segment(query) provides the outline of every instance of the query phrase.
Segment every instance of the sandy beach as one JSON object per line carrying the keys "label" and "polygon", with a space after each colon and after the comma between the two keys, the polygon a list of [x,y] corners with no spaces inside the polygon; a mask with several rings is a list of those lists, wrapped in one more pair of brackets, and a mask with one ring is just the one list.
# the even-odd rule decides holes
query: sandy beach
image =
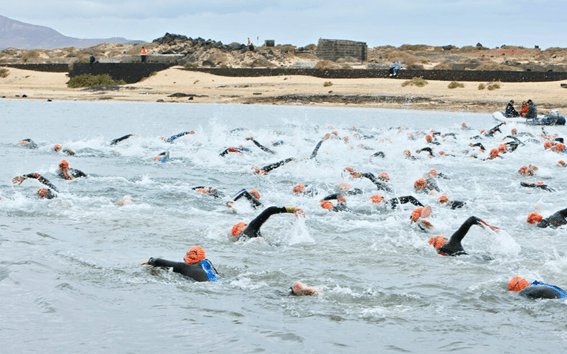
{"label": "sandy beach", "polygon": [[[492,112],[503,109],[510,99],[515,99],[518,110],[522,100],[531,99],[537,103],[540,113],[545,113],[552,109],[557,109],[563,114],[567,113],[567,89],[560,86],[567,81],[561,81],[534,83],[500,83],[500,88],[493,90],[479,90],[479,84],[489,85],[485,82],[462,82],[463,88],[448,89],[448,81],[430,81],[423,87],[401,85],[407,80],[397,79],[327,79],[305,76],[287,76],[251,78],[247,77],[233,78],[185,70],[181,67],[172,67],[142,81],[134,84],[125,85],[116,90],[70,89],[66,84],[69,79],[66,73],[49,73],[8,68],[8,76],[0,79],[0,97],[7,99],[22,99],[81,100],[89,101],[96,100],[134,101],[154,102],[158,101],[184,103],[279,104],[293,105],[304,104],[334,106],[349,106],[473,112]],[[346,102],[343,97],[376,96],[384,98],[373,102]],[[325,96],[324,99],[312,100],[313,97]],[[170,97],[178,93],[177,97]]]}

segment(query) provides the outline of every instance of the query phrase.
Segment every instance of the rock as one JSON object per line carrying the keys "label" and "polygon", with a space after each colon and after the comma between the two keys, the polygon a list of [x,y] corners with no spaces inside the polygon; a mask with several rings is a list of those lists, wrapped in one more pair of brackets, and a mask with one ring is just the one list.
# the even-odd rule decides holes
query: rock
{"label": "rock", "polygon": [[156,102],[160,103],[165,102],[163,99],[160,99],[156,100]]}
{"label": "rock", "polygon": [[567,83],[564,83],[559,85],[563,88],[567,88]]}
{"label": "rock", "polygon": [[202,66],[216,67],[216,66],[213,62],[209,60],[206,60],[202,62]]}

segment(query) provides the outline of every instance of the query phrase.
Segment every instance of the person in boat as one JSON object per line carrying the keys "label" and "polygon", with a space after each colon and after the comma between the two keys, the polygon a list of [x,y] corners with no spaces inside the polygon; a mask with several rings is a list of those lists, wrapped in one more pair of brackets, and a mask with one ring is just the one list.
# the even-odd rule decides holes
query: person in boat
{"label": "person in boat", "polygon": [[297,208],[292,206],[284,207],[280,207],[272,206],[267,208],[248,224],[244,222],[240,222],[234,225],[231,231],[232,236],[237,237],[237,240],[240,241],[245,240],[250,238],[261,237],[260,228],[272,215],[284,213],[292,213],[296,215],[296,217],[301,216],[299,215],[305,216],[304,212],[301,208]]}
{"label": "person in boat", "polygon": [[536,280],[530,284],[525,278],[519,276],[515,276],[509,281],[508,288],[511,291],[517,291],[520,295],[530,299],[567,299],[567,293],[563,290],[557,286],[540,282]]}
{"label": "person in boat", "polygon": [[534,224],[537,223],[537,226],[541,228],[548,228],[546,227],[556,228],[567,224],[567,208],[562,210],[561,210],[544,219],[542,215],[536,212],[533,212],[529,214],[527,219],[528,223]]}
{"label": "person in boat", "polygon": [[463,239],[473,225],[486,226],[493,230],[497,230],[500,228],[488,224],[484,221],[477,217],[471,216],[465,221],[457,231],[453,234],[449,240],[442,236],[435,236],[428,241],[429,244],[436,248],[437,252],[441,255],[446,256],[454,256],[465,255],[467,254],[461,243]]}
{"label": "person in boat", "polygon": [[530,98],[527,102],[528,104],[528,109],[524,117],[529,119],[533,119],[538,117],[538,113],[537,106]]}
{"label": "person in boat", "polygon": [[506,107],[505,112],[505,116],[509,118],[515,117],[519,117],[520,115],[515,109],[513,105],[514,104],[514,100],[510,100]]}
{"label": "person in boat", "polygon": [[524,118],[528,110],[528,103],[525,101],[522,102],[522,107],[520,111],[519,110],[519,115]]}
{"label": "person in boat", "polygon": [[181,274],[198,282],[205,282],[209,281],[214,282],[219,280],[219,274],[212,264],[206,257],[204,249],[199,246],[192,246],[186,253],[184,257],[184,262],[179,262],[166,260],[159,258],[150,258],[142,263],[142,265],[150,265],[156,267],[161,267],[172,268],[173,272]]}

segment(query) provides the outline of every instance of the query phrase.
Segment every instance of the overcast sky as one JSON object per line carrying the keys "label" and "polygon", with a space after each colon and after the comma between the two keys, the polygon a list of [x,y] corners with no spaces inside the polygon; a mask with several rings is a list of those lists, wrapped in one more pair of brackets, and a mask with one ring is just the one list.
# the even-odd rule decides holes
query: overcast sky
{"label": "overcast sky", "polygon": [[290,44],[301,46],[317,42],[319,38],[332,39],[344,39],[365,42],[371,47],[387,45],[399,46],[403,44],[452,45],[459,47],[480,44],[492,48],[506,44],[532,48],[537,44],[543,49],[550,47],[567,47],[567,0],[360,0],[356,1],[320,0],[230,0],[214,0],[204,1],[180,0],[0,0],[0,15],[27,23],[49,27],[67,36],[79,38],[103,38],[114,37],[150,41],[163,36],[166,32],[221,41],[226,44],[233,42],[245,43],[248,37],[258,45],[271,38],[278,44]]}

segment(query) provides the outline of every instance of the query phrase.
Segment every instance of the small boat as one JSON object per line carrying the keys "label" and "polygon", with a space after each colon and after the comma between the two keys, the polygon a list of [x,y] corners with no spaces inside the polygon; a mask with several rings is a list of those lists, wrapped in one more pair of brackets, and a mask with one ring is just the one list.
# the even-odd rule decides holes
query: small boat
{"label": "small boat", "polygon": [[561,116],[557,110],[551,110],[548,114],[544,115],[540,115],[536,118],[511,117],[507,117],[504,111],[493,112],[493,118],[499,122],[514,123],[518,123],[530,125],[565,125],[566,120],[564,116]]}

